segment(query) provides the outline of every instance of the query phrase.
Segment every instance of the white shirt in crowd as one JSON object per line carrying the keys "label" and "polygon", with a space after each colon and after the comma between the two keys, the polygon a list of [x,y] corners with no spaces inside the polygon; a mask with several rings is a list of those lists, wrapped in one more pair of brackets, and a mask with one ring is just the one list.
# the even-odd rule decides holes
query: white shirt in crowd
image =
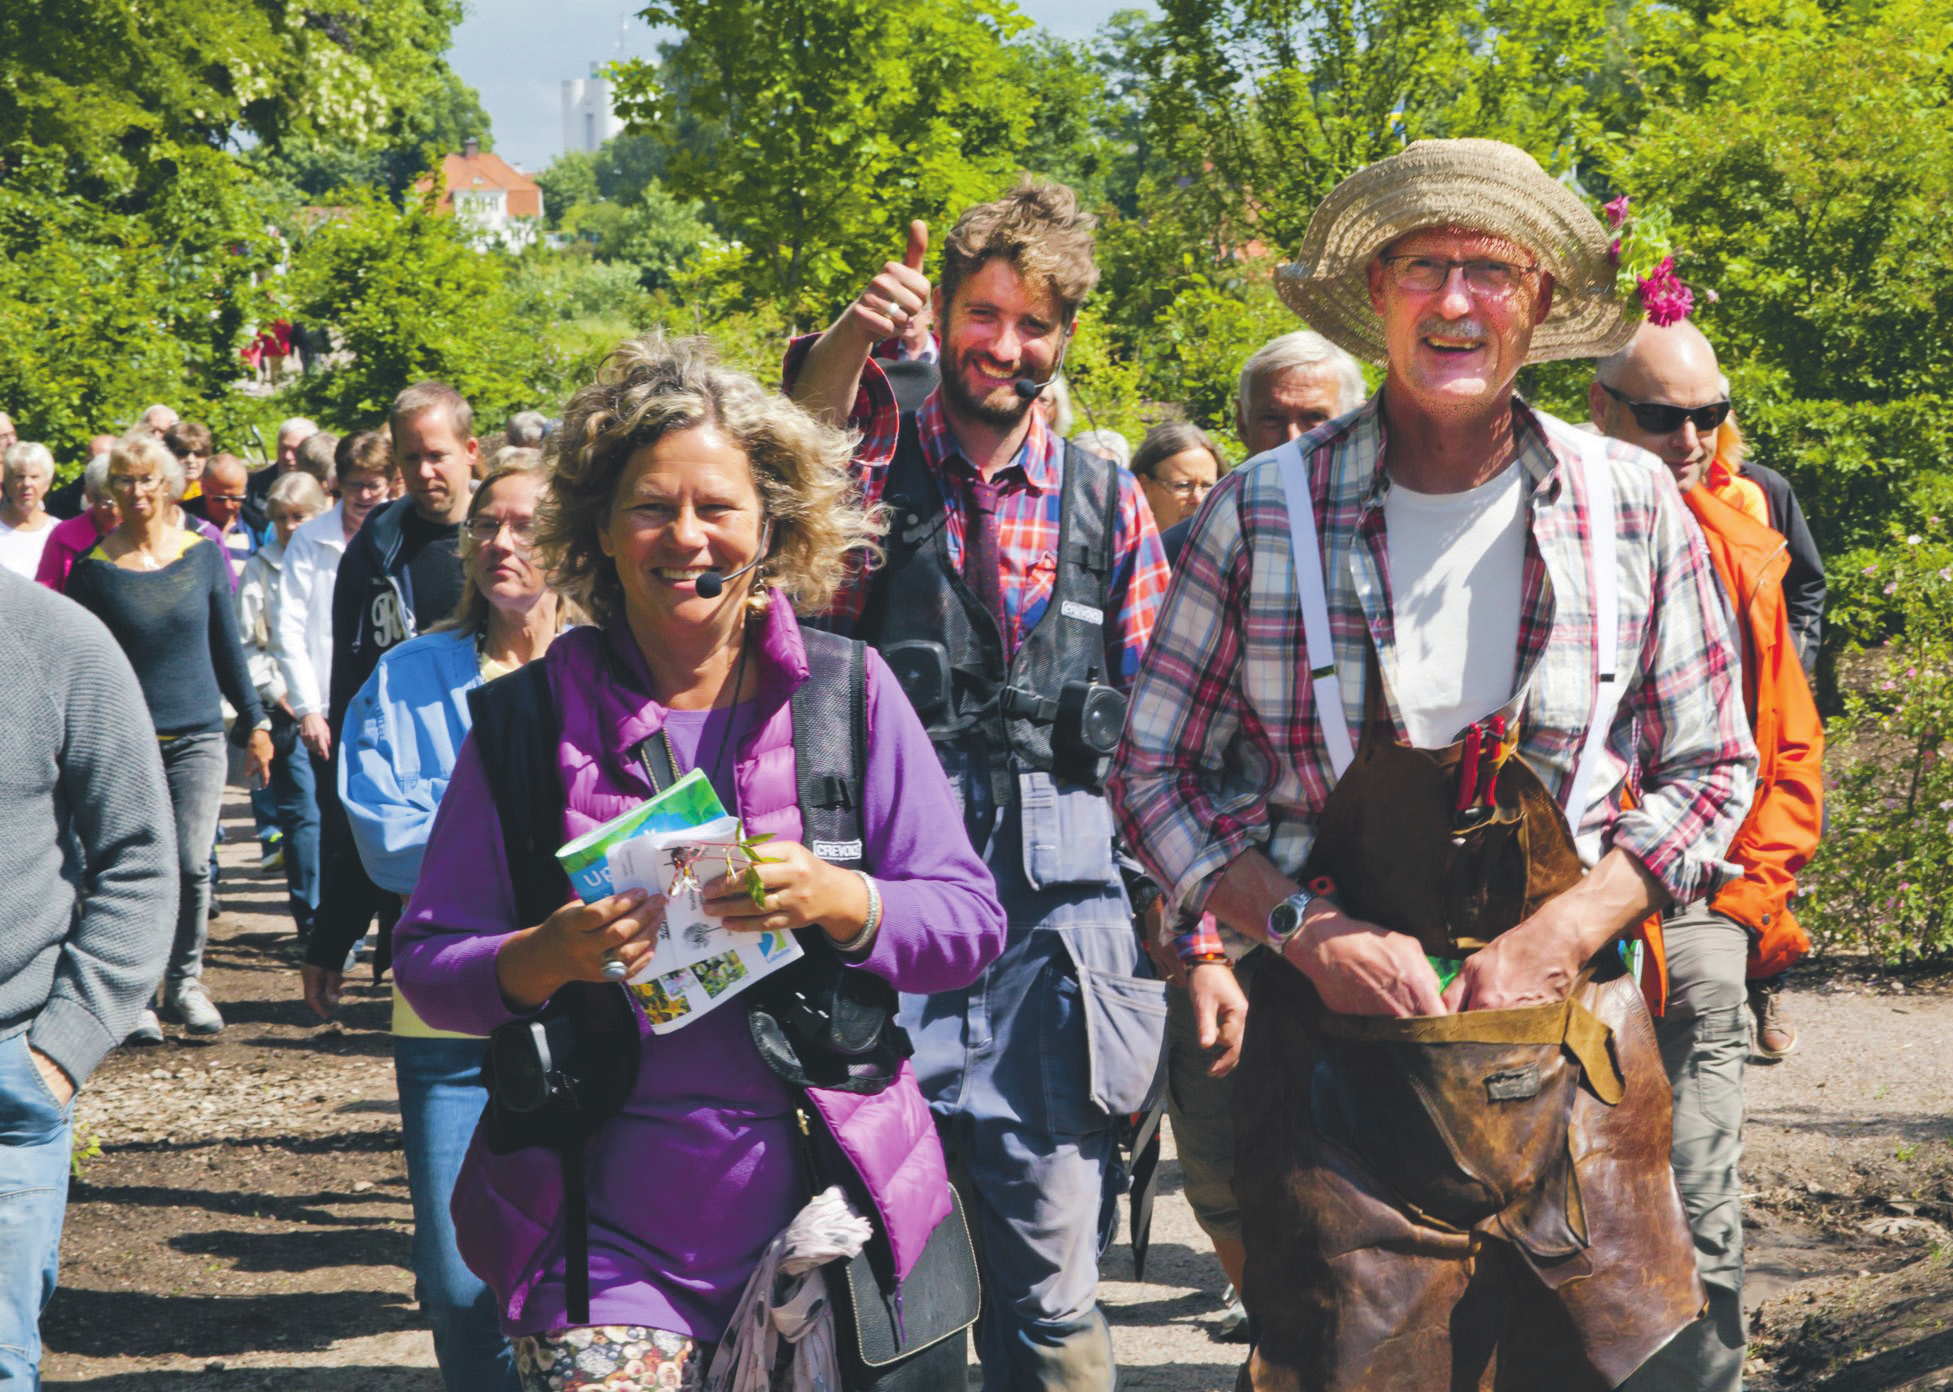
{"label": "white shirt in crowd", "polygon": [[299,528],[288,543],[278,580],[279,594],[272,637],[294,715],[326,714],[333,646],[332,601],[336,571],[348,544],[343,528],[343,504],[336,505]]}
{"label": "white shirt in crowd", "polygon": [[55,519],[44,515],[42,527],[34,530],[17,529],[0,521],[0,567],[31,580],[35,578],[43,551],[54,529]]}
{"label": "white shirt in crowd", "polygon": [[1435,750],[1451,743],[1462,728],[1501,709],[1512,696],[1516,674],[1526,531],[1525,468],[1517,461],[1492,480],[1466,492],[1432,495],[1391,484],[1385,499],[1385,528],[1396,652],[1395,698],[1412,746]]}

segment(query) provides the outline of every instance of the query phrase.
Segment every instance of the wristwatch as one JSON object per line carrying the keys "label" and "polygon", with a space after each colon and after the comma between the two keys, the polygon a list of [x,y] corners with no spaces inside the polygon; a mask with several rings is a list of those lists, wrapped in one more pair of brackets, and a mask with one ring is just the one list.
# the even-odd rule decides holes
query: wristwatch
{"label": "wristwatch", "polygon": [[1268,915],[1266,929],[1270,944],[1278,953],[1285,948],[1288,941],[1300,931],[1307,911],[1317,899],[1334,898],[1335,884],[1328,876],[1319,876],[1310,880],[1300,889],[1277,904]]}

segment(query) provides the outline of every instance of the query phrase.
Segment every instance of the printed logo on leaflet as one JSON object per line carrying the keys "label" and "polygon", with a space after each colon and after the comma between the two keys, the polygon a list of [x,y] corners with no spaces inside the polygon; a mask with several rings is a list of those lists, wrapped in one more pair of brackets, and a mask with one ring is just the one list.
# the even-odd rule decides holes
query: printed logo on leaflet
{"label": "printed logo on leaflet", "polygon": [[1101,626],[1104,621],[1103,610],[1066,599],[1061,605],[1061,612],[1066,617]]}
{"label": "printed logo on leaflet", "polygon": [[811,850],[817,857],[832,861],[861,859],[863,850],[863,843],[859,840],[841,842],[815,840],[811,846]]}

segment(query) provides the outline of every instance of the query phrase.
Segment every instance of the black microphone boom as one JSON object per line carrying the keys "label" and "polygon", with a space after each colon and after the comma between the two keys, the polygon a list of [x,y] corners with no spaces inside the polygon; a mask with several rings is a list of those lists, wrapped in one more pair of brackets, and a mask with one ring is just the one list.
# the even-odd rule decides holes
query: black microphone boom
{"label": "black microphone boom", "polygon": [[1069,331],[1050,372],[1042,383],[1026,376],[1014,380],[1012,386],[1018,398],[1027,402],[1035,400],[1061,375],[1070,342]]}
{"label": "black microphone boom", "polygon": [[707,599],[717,598],[724,590],[725,578],[717,570],[708,570],[700,575],[695,582],[695,591],[701,597]]}

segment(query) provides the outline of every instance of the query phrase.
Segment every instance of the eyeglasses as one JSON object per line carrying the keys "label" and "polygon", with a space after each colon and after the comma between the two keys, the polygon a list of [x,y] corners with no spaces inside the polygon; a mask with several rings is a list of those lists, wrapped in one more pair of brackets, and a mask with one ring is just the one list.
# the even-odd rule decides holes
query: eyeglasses
{"label": "eyeglasses", "polygon": [[107,480],[111,489],[118,492],[131,492],[154,493],[162,488],[164,480],[159,474],[141,477],[122,475],[113,475]]}
{"label": "eyeglasses", "polygon": [[1153,482],[1179,500],[1183,501],[1193,496],[1198,492],[1203,493],[1211,490],[1214,484],[1203,480],[1183,479],[1168,481],[1154,479]]}
{"label": "eyeglasses", "polygon": [[495,541],[505,527],[509,530],[512,539],[518,549],[527,549],[533,546],[539,531],[538,523],[531,519],[520,520],[500,519],[483,516],[470,520],[467,524],[467,531],[472,540],[479,545],[486,545]]}
{"label": "eyeglasses", "polygon": [[1681,429],[1684,422],[1692,423],[1699,434],[1706,434],[1718,429],[1732,410],[1732,401],[1725,399],[1692,409],[1667,403],[1635,401],[1603,382],[1603,390],[1630,410],[1640,428],[1647,433],[1660,435],[1671,434]]}
{"label": "eyeglasses", "polygon": [[379,496],[389,491],[389,482],[385,479],[364,479],[358,480],[341,481],[339,487],[342,494],[350,493],[359,496]]}
{"label": "eyeglasses", "polygon": [[247,500],[247,495],[243,493],[231,494],[226,493],[220,494],[206,491],[203,495],[206,501],[236,503],[241,504]]}
{"label": "eyeglasses", "polygon": [[1394,255],[1381,258],[1399,288],[1421,292],[1435,291],[1447,284],[1452,268],[1462,268],[1466,285],[1476,295],[1487,298],[1501,298],[1510,294],[1527,275],[1537,271],[1537,266],[1485,258],[1451,259],[1409,255]]}

